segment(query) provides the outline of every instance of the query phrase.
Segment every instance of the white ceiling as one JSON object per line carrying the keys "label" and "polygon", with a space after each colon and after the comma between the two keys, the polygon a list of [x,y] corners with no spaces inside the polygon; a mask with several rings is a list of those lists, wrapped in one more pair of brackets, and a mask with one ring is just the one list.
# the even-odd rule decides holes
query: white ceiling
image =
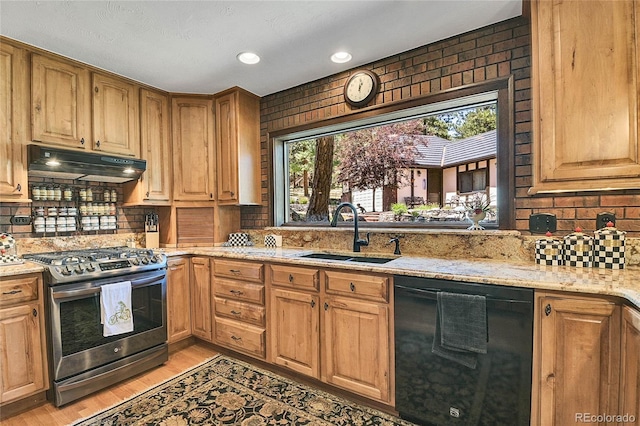
{"label": "white ceiling", "polygon": [[[260,96],[267,95],[374,61],[521,14],[523,0],[425,0],[403,1],[380,0],[334,1],[12,1],[0,0],[0,34],[107,70],[170,92],[197,93],[215,93],[233,86],[240,86]],[[236,55],[242,51],[253,51],[263,59],[256,65],[250,66],[237,62]],[[328,58],[338,50],[348,50],[354,59],[346,64],[333,64]]]}

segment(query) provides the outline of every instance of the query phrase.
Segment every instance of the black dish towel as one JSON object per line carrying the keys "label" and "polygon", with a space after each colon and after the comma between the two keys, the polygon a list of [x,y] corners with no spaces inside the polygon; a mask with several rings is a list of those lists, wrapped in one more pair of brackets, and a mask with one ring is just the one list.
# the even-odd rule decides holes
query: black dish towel
{"label": "black dish towel", "polygon": [[436,329],[432,349],[433,353],[471,368],[475,370],[477,363],[477,353],[487,354],[487,331],[486,298],[482,296],[442,292],[438,292],[437,297]]}

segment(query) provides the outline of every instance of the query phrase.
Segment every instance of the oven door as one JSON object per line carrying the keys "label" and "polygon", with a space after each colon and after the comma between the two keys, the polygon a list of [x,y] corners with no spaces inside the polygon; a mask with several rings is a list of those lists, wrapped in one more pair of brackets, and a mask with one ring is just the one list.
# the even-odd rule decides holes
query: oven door
{"label": "oven door", "polygon": [[[167,338],[166,315],[166,269],[160,269],[155,271],[126,275],[107,279],[49,287],[50,328],[49,333],[51,341],[53,380],[60,380],[124,358],[166,342]],[[100,301],[101,285],[130,280],[132,288],[132,306],[134,330],[126,334],[104,337],[101,321]]]}

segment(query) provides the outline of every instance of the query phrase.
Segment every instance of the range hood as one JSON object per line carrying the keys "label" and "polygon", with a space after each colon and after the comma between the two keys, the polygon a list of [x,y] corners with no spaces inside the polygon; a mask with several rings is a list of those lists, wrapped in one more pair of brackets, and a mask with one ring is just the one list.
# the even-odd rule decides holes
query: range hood
{"label": "range hood", "polygon": [[91,181],[117,183],[122,183],[138,179],[146,168],[146,160],[112,156],[100,154],[50,148],[32,144],[28,146],[28,172],[29,176]]}

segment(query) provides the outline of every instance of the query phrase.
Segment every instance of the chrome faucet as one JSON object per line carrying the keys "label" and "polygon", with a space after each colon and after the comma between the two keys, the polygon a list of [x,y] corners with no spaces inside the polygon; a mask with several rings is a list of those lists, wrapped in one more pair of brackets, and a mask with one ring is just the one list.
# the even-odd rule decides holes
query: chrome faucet
{"label": "chrome faucet", "polygon": [[357,208],[352,204],[347,202],[343,202],[338,205],[334,213],[331,223],[332,228],[337,226],[338,215],[340,211],[343,207],[348,207],[352,210],[353,214],[354,227],[354,231],[353,252],[360,252],[360,247],[369,245],[370,232],[366,234],[366,240],[362,239],[359,239],[358,224],[358,217]]}

